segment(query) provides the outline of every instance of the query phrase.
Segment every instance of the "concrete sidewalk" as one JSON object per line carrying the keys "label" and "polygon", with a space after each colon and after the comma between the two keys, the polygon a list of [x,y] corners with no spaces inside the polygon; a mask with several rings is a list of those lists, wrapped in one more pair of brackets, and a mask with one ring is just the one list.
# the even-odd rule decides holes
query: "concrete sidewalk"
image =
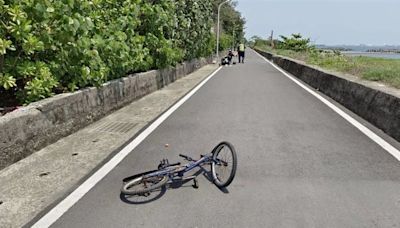
{"label": "concrete sidewalk", "polygon": [[196,85],[217,69],[217,65],[208,65],[166,87],[130,104],[123,108],[77,132],[67,137],[0,171],[0,221],[1,227],[20,227],[24,225],[53,203],[61,199],[76,186],[97,167],[104,162],[115,152],[130,139],[134,137],[139,131],[172,105]]}

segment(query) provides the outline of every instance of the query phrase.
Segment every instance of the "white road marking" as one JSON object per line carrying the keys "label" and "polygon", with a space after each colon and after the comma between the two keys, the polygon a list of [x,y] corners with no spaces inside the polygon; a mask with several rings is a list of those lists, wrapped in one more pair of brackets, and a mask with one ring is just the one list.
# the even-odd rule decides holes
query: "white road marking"
{"label": "white road marking", "polygon": [[208,81],[223,67],[220,67],[216,70],[198,85],[180,100],[163,114],[156,120],[130,143],[119,152],[109,161],[105,164],[96,172],[90,177],[81,185],[63,200],[52,209],[32,226],[34,228],[38,228],[49,227],[55,222],[90,190],[124,159],[134,149],[149,135],[165,120],[176,110],[193,95]]}
{"label": "white road marking", "polygon": [[257,52],[253,50],[255,53],[283,74],[293,81],[298,85],[314,96],[321,101],[330,108],[358,129],[376,143],[389,153],[398,160],[400,161],[400,151],[398,150],[379,136],[352,117],[320,95],[306,86],[301,82],[297,79],[290,75],[286,72]]}

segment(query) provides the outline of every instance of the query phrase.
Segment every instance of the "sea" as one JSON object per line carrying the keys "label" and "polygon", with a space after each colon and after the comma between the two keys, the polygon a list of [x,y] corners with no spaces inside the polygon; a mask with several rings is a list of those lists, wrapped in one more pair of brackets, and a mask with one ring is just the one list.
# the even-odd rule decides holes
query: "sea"
{"label": "sea", "polygon": [[371,52],[353,51],[342,51],[341,53],[348,56],[362,56],[379,58],[392,59],[400,59],[400,53],[396,53],[380,52]]}
{"label": "sea", "polygon": [[[320,49],[329,50],[340,50],[342,49],[341,53],[350,56],[361,56],[372,57],[390,59],[400,59],[400,53],[388,52],[391,50],[400,50],[400,45],[385,45],[381,46],[373,45],[366,45],[362,44],[358,45],[327,45],[317,44],[316,47]],[[386,50],[382,52],[371,52],[371,50]]]}

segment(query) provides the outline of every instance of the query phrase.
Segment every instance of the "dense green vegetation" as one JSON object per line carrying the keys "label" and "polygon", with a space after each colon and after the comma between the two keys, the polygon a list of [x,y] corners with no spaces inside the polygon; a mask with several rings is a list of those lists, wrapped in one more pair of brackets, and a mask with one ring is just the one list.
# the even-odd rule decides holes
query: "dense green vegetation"
{"label": "dense green vegetation", "polygon": [[[215,3],[219,1],[209,0],[87,0],[0,0],[0,107],[6,105],[15,105],[15,101],[27,103],[51,96],[55,93],[74,90],[88,86],[98,86],[108,80],[118,78],[130,73],[165,67],[186,60],[211,55],[215,49],[215,35],[211,31],[215,23]],[[232,4],[224,7],[222,20],[224,32],[221,49],[226,49],[232,40],[228,34],[234,30],[243,37],[243,21]]]}
{"label": "dense green vegetation", "polygon": [[286,37],[274,42],[277,43],[276,48],[272,48],[269,42],[258,37],[253,38],[252,43],[255,48],[295,59],[301,60],[309,64],[321,67],[327,69],[350,74],[360,77],[367,80],[379,81],[400,89],[400,60],[366,57],[352,57],[343,55],[338,51],[324,51],[316,49],[314,46],[310,45],[309,39],[304,39],[298,34],[294,34],[289,38]]}
{"label": "dense green vegetation", "polygon": [[[228,48],[233,48],[239,44],[239,43],[244,41],[244,32],[245,20],[238,11],[234,10],[237,4],[236,0],[224,5],[221,9],[221,31],[222,31],[220,43],[220,48],[219,46],[220,51],[230,49]],[[216,23],[217,19],[217,9],[219,4],[225,0],[213,0],[213,19]]]}

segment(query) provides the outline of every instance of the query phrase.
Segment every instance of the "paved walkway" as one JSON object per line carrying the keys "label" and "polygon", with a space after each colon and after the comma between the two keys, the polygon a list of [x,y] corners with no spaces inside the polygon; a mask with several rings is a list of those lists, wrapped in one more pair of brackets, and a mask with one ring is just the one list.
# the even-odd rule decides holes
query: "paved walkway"
{"label": "paved walkway", "polygon": [[[246,63],[223,68],[149,135],[118,164],[65,213],[53,223],[52,227],[210,227],[400,227],[400,162],[314,96],[296,84],[249,49],[246,55]],[[121,180],[130,175],[155,168],[161,158],[167,158],[172,162],[180,160],[177,154],[184,153],[197,158],[202,153],[210,151],[221,140],[228,140],[235,145],[238,155],[238,167],[235,179],[226,191],[221,191],[201,175],[198,179],[200,188],[195,190],[188,184],[179,187],[173,186],[147,199],[142,197],[125,197],[120,195]],[[378,131],[342,107],[337,106],[374,131]],[[162,149],[165,143],[171,144],[168,150]],[[378,133],[389,142],[391,138]],[[51,213],[46,218],[57,218]],[[397,141],[393,146],[399,148]],[[63,205],[62,210],[68,209]]]}
{"label": "paved walkway", "polygon": [[217,68],[215,65],[208,65],[164,88],[138,100],[89,126],[45,148],[25,159],[0,171],[0,227],[19,227],[25,224],[35,217],[39,212],[63,197],[68,192],[75,187],[95,168],[109,157],[116,150],[139,132],[145,126],[169,107]]}

